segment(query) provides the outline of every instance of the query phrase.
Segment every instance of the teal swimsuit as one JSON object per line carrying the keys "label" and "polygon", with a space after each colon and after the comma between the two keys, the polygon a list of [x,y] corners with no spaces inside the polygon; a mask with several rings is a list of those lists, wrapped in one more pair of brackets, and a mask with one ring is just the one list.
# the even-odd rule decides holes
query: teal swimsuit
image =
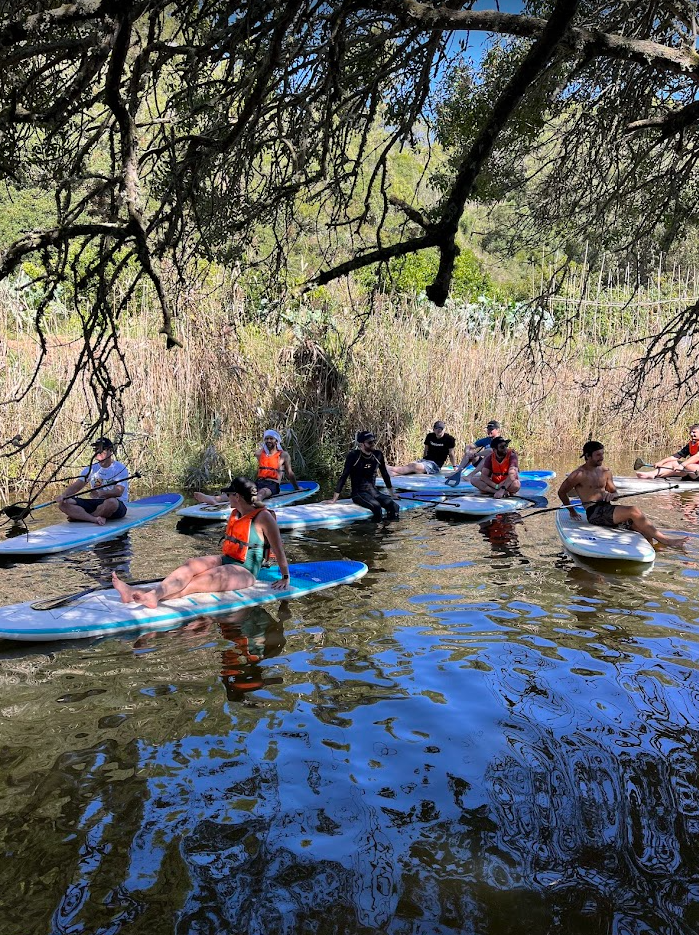
{"label": "teal swimsuit", "polygon": [[245,561],[241,562],[226,555],[222,555],[222,565],[237,565],[248,569],[256,580],[263,563],[264,553],[264,540],[255,527],[254,522],[250,524],[249,543],[246,555]]}

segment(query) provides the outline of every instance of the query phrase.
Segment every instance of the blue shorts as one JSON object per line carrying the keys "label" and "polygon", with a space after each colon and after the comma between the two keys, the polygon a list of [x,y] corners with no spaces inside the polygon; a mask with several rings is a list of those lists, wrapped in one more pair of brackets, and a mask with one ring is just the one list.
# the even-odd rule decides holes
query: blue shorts
{"label": "blue shorts", "polygon": [[[88,514],[92,515],[100,504],[104,502],[103,500],[91,498],[72,497],[71,500],[78,506],[85,510]],[[107,522],[123,518],[127,512],[126,504],[122,500],[118,500],[118,505],[116,511],[108,517],[106,517]],[[77,520],[68,520],[72,522]]]}
{"label": "blue shorts", "polygon": [[427,475],[436,475],[441,473],[441,469],[434,461],[427,459],[418,459],[417,463],[423,466]]}

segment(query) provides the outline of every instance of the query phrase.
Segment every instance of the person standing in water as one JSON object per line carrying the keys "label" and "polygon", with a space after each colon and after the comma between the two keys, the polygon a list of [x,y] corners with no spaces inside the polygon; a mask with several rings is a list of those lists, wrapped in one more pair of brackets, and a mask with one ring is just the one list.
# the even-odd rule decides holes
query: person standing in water
{"label": "person standing in water", "polygon": [[111,581],[124,603],[135,602],[154,609],[161,601],[183,597],[192,594],[241,590],[253,586],[262,566],[266,545],[276,554],[282,577],[271,585],[274,590],[284,590],[290,587],[289,567],[281,537],[274,515],[257,500],[257,488],[249,478],[238,476],[225,489],[232,511],[226,529],[221,554],[191,558],[151,589],[134,587],[121,580],[114,571]]}
{"label": "person standing in water", "polygon": [[[379,521],[383,518],[382,509],[385,510],[388,519],[397,519],[399,514],[399,507],[395,500],[391,479],[383,453],[375,447],[376,443],[375,435],[369,431],[357,432],[357,448],[352,450],[347,454],[342,473],[337,483],[333,496],[329,502],[336,503],[348,479],[351,483],[351,498],[354,503],[371,511],[374,519]],[[391,491],[391,495],[379,491],[375,483],[377,472],[380,472],[387,489]]]}
{"label": "person standing in water", "polygon": [[567,476],[559,488],[558,495],[563,504],[568,508],[571,518],[579,521],[580,515],[570,501],[569,493],[574,492],[580,499],[585,508],[587,520],[590,524],[610,528],[624,528],[639,532],[651,545],[655,545],[654,540],[662,545],[675,548],[682,548],[688,537],[672,537],[660,532],[637,506],[615,506],[612,501],[618,496],[611,471],[603,465],[604,457],[604,446],[599,441],[587,441],[583,447],[582,453],[585,463]]}

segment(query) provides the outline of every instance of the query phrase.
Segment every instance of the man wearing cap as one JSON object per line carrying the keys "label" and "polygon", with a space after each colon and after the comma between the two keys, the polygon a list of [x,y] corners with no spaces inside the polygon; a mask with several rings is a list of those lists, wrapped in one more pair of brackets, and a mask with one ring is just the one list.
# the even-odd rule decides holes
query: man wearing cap
{"label": "man wearing cap", "polygon": [[[103,526],[108,520],[122,519],[126,514],[128,499],[128,470],[124,464],[114,459],[113,444],[109,438],[103,437],[96,440],[93,444],[94,453],[92,462],[82,470],[79,476],[56,500],[59,510],[67,516],[70,521],[87,522]],[[88,498],[75,496],[87,486],[90,490]]]}
{"label": "man wearing cap", "polygon": [[496,420],[490,420],[486,426],[486,437],[479,439],[473,443],[466,443],[464,455],[459,465],[455,468],[454,473],[444,482],[450,486],[458,486],[461,480],[461,473],[468,467],[473,467],[474,471],[469,476],[469,484],[473,482],[480,474],[480,469],[486,456],[489,452],[491,439],[501,435],[501,424]]}
{"label": "man wearing cap", "polygon": [[499,499],[505,497],[514,495],[520,490],[521,484],[519,477],[518,456],[516,452],[509,448],[510,440],[497,435],[491,441],[491,452],[486,456],[477,476],[469,475],[469,482],[481,492]]}
{"label": "man wearing cap", "polygon": [[[357,447],[347,454],[342,472],[330,502],[336,503],[349,477],[351,484],[351,497],[353,502],[371,511],[375,520],[379,521],[383,518],[382,509],[385,510],[387,518],[396,519],[399,514],[399,507],[394,499],[396,495],[393,491],[391,480],[383,453],[375,448],[376,441],[374,434],[368,430],[356,433]],[[378,490],[375,485],[377,470],[381,473],[387,489],[391,491],[391,496]]]}
{"label": "man wearing cap", "polygon": [[423,458],[401,466],[388,466],[389,473],[393,476],[400,476],[414,474],[438,475],[448,457],[452,466],[455,467],[454,451],[456,443],[455,438],[445,432],[445,423],[441,421],[436,421],[433,426],[433,431],[427,434],[424,441]]}

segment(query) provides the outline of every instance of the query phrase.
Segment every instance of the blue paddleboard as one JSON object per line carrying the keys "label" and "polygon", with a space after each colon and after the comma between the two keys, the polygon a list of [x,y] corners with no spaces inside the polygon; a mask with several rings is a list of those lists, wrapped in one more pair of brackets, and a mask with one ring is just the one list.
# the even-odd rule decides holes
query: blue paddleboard
{"label": "blue paddleboard", "polygon": [[116,538],[131,529],[139,526],[173,510],[183,502],[183,496],[175,493],[166,493],[127,502],[127,514],[120,520],[108,520],[103,527],[87,522],[63,522],[0,541],[0,558],[24,555],[46,555],[77,548],[88,548],[96,543]]}
{"label": "blue paddleboard", "polygon": [[0,607],[0,638],[23,641],[42,641],[87,638],[138,630],[167,629],[176,627],[198,616],[228,614],[250,607],[299,597],[337,585],[350,583],[364,576],[368,569],[364,563],[353,561],[323,561],[289,565],[290,583],[283,591],[273,590],[271,584],[280,578],[279,568],[261,570],[259,578],[252,587],[236,591],[196,594],[164,602],[153,610],[133,603],[123,604],[115,589],[102,589],[79,599],[75,603],[51,610],[34,610],[30,602]]}

